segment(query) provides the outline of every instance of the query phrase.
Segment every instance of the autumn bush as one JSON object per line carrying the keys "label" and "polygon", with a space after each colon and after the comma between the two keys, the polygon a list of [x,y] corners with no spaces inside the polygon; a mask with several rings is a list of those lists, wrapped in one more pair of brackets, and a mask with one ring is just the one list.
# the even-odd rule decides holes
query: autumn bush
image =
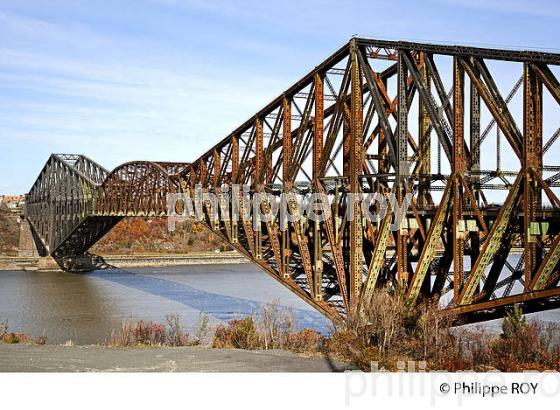
{"label": "autumn bush", "polygon": [[28,335],[24,333],[9,332],[4,335],[3,335],[1,339],[3,343],[9,344],[28,343],[32,342],[32,338]]}
{"label": "autumn bush", "polygon": [[467,370],[484,371],[494,369],[509,371],[525,369],[556,369],[559,363],[558,330],[552,325],[544,325],[539,322],[527,322],[519,309],[509,312],[503,322],[503,334],[499,336],[487,333],[482,327],[467,328],[454,326],[456,317],[441,315],[436,302],[428,301],[413,307],[407,303],[403,293],[395,288],[375,291],[369,304],[358,311],[351,312],[347,320],[330,336],[326,337],[311,329],[294,330],[294,321],[289,309],[282,307],[277,302],[263,306],[259,312],[242,319],[236,319],[218,326],[215,331],[212,346],[218,348],[263,349],[279,348],[300,353],[322,353],[353,364],[366,371],[370,370],[373,362],[380,368],[392,371],[397,370],[397,363],[406,361],[425,362],[425,369],[454,371]]}
{"label": "autumn bush", "polygon": [[369,304],[349,314],[348,320],[338,326],[331,335],[325,336],[309,328],[296,330],[291,309],[282,306],[276,301],[261,307],[260,311],[246,317],[234,319],[211,330],[207,316],[201,316],[195,339],[191,341],[181,329],[178,315],[167,316],[166,325],[149,322],[124,323],[120,333],[113,335],[113,344],[118,346],[157,345],[180,346],[206,344],[201,341],[211,336],[211,346],[215,348],[262,349],[284,349],[299,353],[323,354],[352,364],[365,371],[370,371],[375,364],[377,368],[391,371],[400,370],[399,363],[421,362],[426,370],[462,371],[467,370],[482,371],[497,370],[510,372],[528,370],[560,370],[560,328],[555,324],[526,319],[521,309],[515,307],[508,311],[502,322],[502,334],[491,333],[480,326],[456,326],[458,318],[442,315],[434,301],[426,301],[414,307],[408,303],[403,293],[396,289],[384,289],[375,291]]}
{"label": "autumn bush", "polygon": [[289,350],[299,353],[311,353],[323,351],[326,340],[325,337],[313,329],[306,328],[299,331],[288,333],[284,347]]}
{"label": "autumn bush", "polygon": [[424,362],[427,369],[455,371],[466,370],[482,371],[493,370],[507,371],[538,370],[558,370],[560,366],[560,330],[556,324],[545,324],[537,320],[528,321],[518,306],[508,311],[502,322],[502,331],[501,335],[489,334],[481,327],[455,327],[456,317],[441,315],[435,302],[427,301],[413,308],[407,304],[403,294],[397,289],[385,289],[374,292],[370,304],[359,311],[350,314],[349,320],[332,335],[327,342],[327,350],[329,354],[354,364],[365,371],[369,371],[373,362],[387,370],[395,370],[398,362],[407,361]]}
{"label": "autumn bush", "polygon": [[139,344],[154,345],[161,345],[165,344],[167,338],[165,326],[162,324],[150,322],[139,321],[134,325],[132,334],[134,341]]}
{"label": "autumn bush", "polygon": [[274,300],[273,302],[263,305],[257,313],[253,315],[257,330],[259,339],[259,347],[264,349],[279,348],[284,348],[288,342],[288,337],[292,334],[294,327],[294,321],[293,314],[290,308],[285,307],[280,304],[279,300]]}
{"label": "autumn bush", "polygon": [[180,323],[180,319],[179,315],[167,315],[166,318],[167,327],[167,331],[166,340],[168,345],[173,346],[185,346],[190,345],[189,340],[189,334],[183,331]]}
{"label": "autumn bush", "polygon": [[291,309],[283,306],[276,300],[269,304],[263,305],[259,311],[243,319],[234,319],[224,325],[219,325],[215,331],[212,346],[216,348],[265,349],[283,349],[301,353],[311,353],[323,351],[326,338],[315,330],[306,328],[296,331],[294,329],[294,319]]}
{"label": "autumn bush", "polygon": [[507,312],[502,325],[502,334],[490,342],[490,352],[491,360],[497,368],[506,371],[520,371],[529,369],[534,370],[560,369],[560,328],[554,323],[545,324],[538,320],[527,321],[520,308],[516,307]]}
{"label": "autumn bush", "polygon": [[[398,289],[375,291],[368,303],[349,313],[348,320],[338,327],[327,343],[327,350],[330,355],[354,364],[364,370],[369,370],[372,362],[377,362],[379,366],[388,370],[394,370],[397,362],[401,360],[412,360],[413,353],[427,350],[427,340],[434,336],[428,334],[427,329],[419,329],[417,323],[421,316],[418,310],[409,307],[405,301],[404,295]],[[424,331],[422,335],[418,334],[419,330]]]}
{"label": "autumn bush", "polygon": [[41,345],[46,344],[47,340],[46,331],[42,335],[35,339],[28,334],[19,332],[10,332],[8,329],[8,321],[0,322],[0,342],[8,344],[31,343],[37,344]]}
{"label": "autumn bush", "polygon": [[166,318],[166,324],[152,322],[148,322],[141,320],[136,322],[128,321],[124,321],[119,332],[112,332],[111,339],[109,345],[117,347],[144,346],[187,346],[191,345],[188,333],[184,332],[180,325],[180,317],[177,315],[168,315]]}
{"label": "autumn bush", "polygon": [[253,319],[250,315],[249,317],[242,319],[236,319],[232,320],[226,325],[219,325],[216,329],[213,342],[211,347],[218,348],[235,348],[252,350],[259,347],[259,337]]}

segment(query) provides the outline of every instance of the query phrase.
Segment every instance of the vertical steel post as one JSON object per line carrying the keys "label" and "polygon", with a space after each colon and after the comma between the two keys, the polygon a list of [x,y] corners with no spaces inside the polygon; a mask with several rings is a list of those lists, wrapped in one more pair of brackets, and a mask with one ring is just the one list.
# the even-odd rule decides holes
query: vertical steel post
{"label": "vertical steel post", "polygon": [[523,195],[524,205],[524,227],[525,265],[524,269],[525,283],[525,289],[528,290],[534,274],[542,259],[542,253],[538,247],[531,229],[531,224],[536,222],[536,212],[541,206],[541,188],[531,174],[531,170],[542,176],[543,161],[542,142],[542,83],[529,63],[524,64],[524,142],[523,169],[525,178]]}
{"label": "vertical steel post", "polygon": [[[213,168],[212,183],[214,192],[218,197],[218,201],[220,200],[221,196],[221,181],[220,177],[221,165],[221,158],[219,150],[214,148],[213,153]],[[220,224],[219,211],[220,213],[219,201],[216,210],[212,209],[212,216],[216,215],[216,219],[213,222],[213,226],[214,230],[220,230]]]}
{"label": "vertical steel post", "polygon": [[239,140],[237,136],[233,136],[231,142],[232,146],[231,161],[231,179],[232,183],[237,183],[238,181],[239,163]]}
{"label": "vertical steel post", "polygon": [[[419,158],[420,164],[419,171],[420,175],[419,182],[419,190],[418,197],[420,206],[424,206],[428,205],[430,201],[431,161],[431,135],[430,137],[431,124],[426,105],[421,97],[419,100],[419,124],[418,126],[419,134],[418,138],[419,142]],[[429,91],[431,84],[431,78],[424,62],[425,57],[425,53],[421,53],[421,61],[422,65],[420,69],[420,73],[426,84]]]}
{"label": "vertical steel post", "polygon": [[464,172],[466,167],[465,161],[464,144],[464,71],[459,61],[459,57],[454,57],[453,64],[453,151],[452,164],[453,192],[453,203],[452,207],[453,215],[453,253],[454,275],[454,298],[457,299],[463,283],[464,277],[464,266],[463,262],[464,250],[464,238],[466,229],[466,225],[463,219],[462,185],[460,177]]}
{"label": "vertical steel post", "polygon": [[291,180],[290,163],[292,155],[291,120],[292,122],[291,113],[291,101],[288,97],[284,97],[282,101],[283,113],[283,149],[282,153],[283,159],[283,178],[284,190],[286,191],[291,189]]}
{"label": "vertical steel post", "polygon": [[314,122],[313,145],[313,181],[321,175],[321,165],[323,150],[324,111],[324,76],[321,72],[314,75],[314,90],[315,112]]}
{"label": "vertical steel post", "polygon": [[[479,173],[480,169],[480,127],[480,118],[481,100],[480,95],[473,81],[470,81],[470,168],[471,172],[470,177],[471,187],[476,204],[478,207],[480,198],[479,187],[480,177]],[[470,237],[470,265],[472,269],[480,253],[480,239],[478,230],[469,233]]]}
{"label": "vertical steel post", "polygon": [[[264,147],[263,122],[262,118],[257,118],[255,121],[255,157],[253,181],[253,193],[259,191],[262,183],[262,177],[264,158]],[[255,253],[256,259],[262,259],[262,222],[258,219],[256,222],[257,228],[255,232]],[[253,218],[257,218],[257,215],[253,214]],[[254,208],[253,210],[254,214],[256,211]]]}
{"label": "vertical steel post", "polygon": [[263,146],[264,142],[263,131],[263,123],[262,118],[257,118],[255,121],[255,156],[254,165],[253,184],[255,188],[262,182],[261,176],[262,174],[264,158],[264,150]]}
{"label": "vertical steel post", "polygon": [[323,270],[323,262],[322,255],[323,257],[322,242],[322,235],[320,222],[314,220],[313,224],[314,228],[313,235],[313,242],[314,246],[313,250],[314,254],[314,265],[313,267],[315,276],[313,277],[315,289],[314,290],[314,296],[315,300],[323,300],[322,292]]}
{"label": "vertical steel post", "polygon": [[[237,136],[233,136],[231,142],[231,181],[232,185],[238,183],[239,163],[239,140]],[[238,212],[234,214],[233,209],[230,209],[230,214],[232,218],[231,225],[232,232],[231,233],[232,243],[238,243],[238,222],[237,217]],[[231,206],[233,206],[233,185],[230,190],[230,194],[232,199]]]}
{"label": "vertical steel post", "polygon": [[[357,53],[357,43],[354,38],[350,43],[351,73],[351,121],[350,140],[349,189],[350,193],[356,195],[361,192],[360,184],[360,176],[362,173],[363,151],[363,113],[362,76]],[[363,231],[361,209],[361,204],[351,197],[350,201],[353,209],[352,216],[350,223],[350,286],[349,299],[351,307],[357,307],[362,285],[363,257]]]}
{"label": "vertical steel post", "polygon": [[[282,122],[283,132],[283,147],[282,156],[283,160],[282,167],[283,191],[285,193],[291,191],[292,187],[290,167],[290,163],[292,155],[291,120],[291,100],[285,96],[282,100],[282,108],[283,118]],[[286,221],[282,221],[285,225],[282,231],[282,259],[283,277],[286,278],[290,277],[289,270],[289,261],[291,256],[290,241],[290,225]]]}
{"label": "vertical steel post", "polygon": [[[399,206],[402,206],[407,187],[409,167],[407,154],[408,142],[408,123],[407,90],[407,79],[408,75],[405,60],[405,51],[399,49],[398,54],[397,89],[397,97],[398,101],[397,114],[397,173],[395,182],[396,186],[395,189]],[[407,221],[407,215],[405,214],[399,227],[396,233],[397,241],[397,278],[399,282],[408,282],[408,228],[403,226]]]}
{"label": "vertical steel post", "polygon": [[[317,189],[318,178],[322,177],[323,173],[321,169],[321,164],[323,153],[324,110],[324,76],[321,72],[314,75],[314,92],[315,112],[314,121],[313,144],[313,183],[316,193]],[[322,236],[321,226],[319,221],[313,221],[314,227],[313,235],[314,273],[315,299],[322,300],[322,277],[323,273]]]}
{"label": "vertical steel post", "polygon": [[220,181],[219,177],[221,165],[221,161],[220,154],[217,149],[213,149],[213,166],[212,185],[215,187],[219,185],[219,181]]}

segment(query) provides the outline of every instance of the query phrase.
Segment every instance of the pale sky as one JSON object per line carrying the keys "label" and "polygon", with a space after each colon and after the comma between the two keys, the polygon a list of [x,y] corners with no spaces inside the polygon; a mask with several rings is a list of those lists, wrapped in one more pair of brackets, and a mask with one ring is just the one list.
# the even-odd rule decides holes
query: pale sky
{"label": "pale sky", "polygon": [[376,38],[546,49],[560,48],[558,29],[560,4],[553,0],[462,0],[384,1],[280,0],[270,1],[182,0],[93,1],[71,0],[0,0],[0,195],[26,193],[51,152],[83,153],[110,169],[123,162],[137,159],[187,161],[195,159],[355,35]]}

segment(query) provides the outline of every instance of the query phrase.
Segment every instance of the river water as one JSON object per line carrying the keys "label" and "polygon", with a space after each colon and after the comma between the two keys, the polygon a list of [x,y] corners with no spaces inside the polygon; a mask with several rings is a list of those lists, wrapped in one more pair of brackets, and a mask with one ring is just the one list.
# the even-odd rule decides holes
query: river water
{"label": "river water", "polygon": [[125,320],[149,320],[163,323],[167,314],[178,314],[184,329],[192,334],[197,329],[202,311],[207,315],[212,325],[258,312],[263,305],[275,301],[291,309],[297,327],[310,327],[327,334],[332,328],[330,321],[265,273],[250,264],[234,265],[210,265],[132,268],[103,270],[84,274],[60,272],[22,272],[0,271],[0,322],[8,321],[9,330],[26,332],[36,337],[46,332],[49,343],[62,343],[70,339],[76,344],[94,344],[109,341],[112,330],[118,330]]}
{"label": "river water", "polygon": [[[70,339],[76,344],[95,344],[109,341],[113,330],[118,330],[124,321],[147,320],[163,323],[168,314],[178,314],[184,329],[192,334],[197,329],[202,312],[206,314],[213,325],[258,312],[263,305],[275,301],[291,309],[297,327],[311,327],[325,334],[333,330],[330,321],[255,266],[248,264],[234,265],[208,265],[161,267],[150,267],[102,270],[84,274],[60,272],[22,272],[0,271],[0,322],[8,321],[9,329],[38,336],[46,332],[49,343],[63,343]],[[527,316],[560,323],[560,309]],[[499,332],[501,321],[495,320],[482,325],[490,332]]]}

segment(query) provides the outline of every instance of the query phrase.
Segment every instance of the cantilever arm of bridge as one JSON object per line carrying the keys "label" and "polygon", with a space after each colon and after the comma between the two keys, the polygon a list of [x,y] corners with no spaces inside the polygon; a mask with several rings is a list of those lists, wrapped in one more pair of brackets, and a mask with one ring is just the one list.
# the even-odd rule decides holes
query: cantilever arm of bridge
{"label": "cantilever arm of bridge", "polygon": [[[284,230],[280,218],[255,224],[234,218],[230,208],[204,206],[203,223],[274,278],[333,319],[369,309],[375,289],[387,286],[402,289],[411,304],[435,297],[445,312],[461,314],[471,320],[499,313],[507,306],[518,303],[533,311],[557,307],[560,302],[560,167],[545,160],[560,153],[557,141],[560,132],[559,115],[546,117],[545,112],[557,112],[560,105],[559,54],[354,38],[192,163],[129,162],[110,172],[83,155],[51,155],[28,195],[26,216],[49,253],[58,259],[83,254],[123,217],[167,215],[167,193],[189,192],[198,185],[206,192],[219,193],[226,184],[250,185],[251,193],[265,192],[278,198],[283,192],[307,195],[312,192],[327,195],[331,218],[316,222],[289,201],[288,212],[293,217]],[[389,217],[374,221],[367,216],[382,209],[380,201],[357,206],[350,195],[376,193],[393,194],[400,205],[409,193],[412,199],[399,224]],[[544,128],[556,130],[545,141]],[[511,68],[498,72],[496,61]]]}

